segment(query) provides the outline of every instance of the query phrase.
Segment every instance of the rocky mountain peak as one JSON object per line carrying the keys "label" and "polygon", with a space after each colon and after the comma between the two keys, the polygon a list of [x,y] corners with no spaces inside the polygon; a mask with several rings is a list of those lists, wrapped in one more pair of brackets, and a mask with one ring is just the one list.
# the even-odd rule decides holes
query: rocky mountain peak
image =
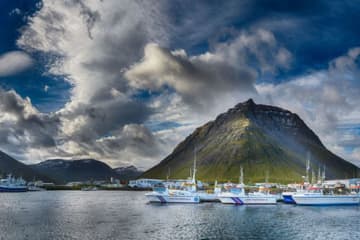
{"label": "rocky mountain peak", "polygon": [[251,99],[238,104],[213,120],[198,128],[175,148],[173,152],[156,166],[144,173],[142,177],[164,178],[170,167],[173,177],[178,178],[187,177],[189,169],[192,165],[194,146],[197,146],[198,172],[199,179],[208,180],[220,179],[224,180],[237,179],[240,164],[244,167],[249,181],[263,181],[264,172],[270,171],[273,181],[285,182],[290,181],[301,181],[304,172],[307,154],[311,154],[312,166],[321,166],[326,165],[328,175],[337,178],[356,175],[357,169],[356,167],[328,151],[317,136],[298,115],[282,108],[267,105],[257,104]]}

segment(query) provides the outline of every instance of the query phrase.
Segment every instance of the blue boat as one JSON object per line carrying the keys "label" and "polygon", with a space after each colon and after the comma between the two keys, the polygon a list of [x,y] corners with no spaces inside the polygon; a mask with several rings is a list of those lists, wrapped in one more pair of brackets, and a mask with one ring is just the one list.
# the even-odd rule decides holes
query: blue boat
{"label": "blue boat", "polygon": [[10,175],[7,175],[9,176],[5,179],[1,179],[0,182],[0,192],[27,192],[28,190],[27,185],[26,187],[26,182],[21,178],[16,179]]}
{"label": "blue boat", "polygon": [[291,204],[295,204],[295,202],[293,198],[293,194],[296,192],[283,192],[282,194],[283,202],[286,203]]}

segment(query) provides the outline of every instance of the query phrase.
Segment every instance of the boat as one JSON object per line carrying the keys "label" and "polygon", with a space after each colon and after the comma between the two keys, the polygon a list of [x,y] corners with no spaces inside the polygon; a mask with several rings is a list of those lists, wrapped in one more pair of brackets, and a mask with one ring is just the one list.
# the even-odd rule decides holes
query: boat
{"label": "boat", "polygon": [[10,173],[6,179],[1,179],[0,182],[0,192],[27,192],[28,190],[26,183],[22,178],[15,178],[11,176],[11,174]]}
{"label": "boat", "polygon": [[[310,160],[311,156],[309,152],[307,153],[306,170],[306,176],[302,177],[304,178],[304,183],[295,189],[295,191],[287,191],[282,193],[282,199],[284,203],[291,204],[295,204],[295,202],[293,198],[294,195],[301,195],[305,193],[312,194],[316,193],[313,191],[308,192],[308,188],[312,187],[310,183],[309,174],[310,168],[311,168],[310,164]],[[322,185],[325,179],[325,165],[321,176],[320,169],[319,167],[318,180],[318,185]],[[313,171],[312,176],[315,179],[315,176]],[[312,180],[313,185],[316,182],[314,181],[316,180]]]}
{"label": "boat", "polygon": [[154,185],[152,193],[146,193],[145,195],[150,202],[155,203],[200,203],[200,197],[196,190],[196,156],[195,154],[192,179],[187,182],[183,184],[182,189],[170,189],[161,183]]}
{"label": "boat", "polygon": [[228,188],[229,186],[229,191],[222,192],[218,195],[220,202],[224,204],[246,205],[257,204],[261,205],[268,204],[276,204],[277,202],[277,196],[266,193],[258,192],[250,194],[246,194],[245,191],[243,181],[243,170],[241,166],[240,170],[240,173],[239,184],[235,185],[231,184],[227,184]]}
{"label": "boat", "polygon": [[82,187],[81,190],[84,191],[96,191],[99,189],[95,186],[89,186],[87,187]]}
{"label": "boat", "polygon": [[154,186],[153,191],[150,193],[145,194],[150,203],[198,203],[200,202],[200,198],[198,194],[185,190],[175,190],[169,189],[163,185],[156,185],[158,186]]}
{"label": "boat", "polygon": [[239,183],[236,187],[232,187],[229,191],[220,193],[219,196],[219,200],[224,204],[246,205],[251,204],[261,204],[259,205],[268,204],[276,204],[277,202],[277,197],[273,195],[269,194],[246,194],[245,192],[244,185],[240,184]]}
{"label": "boat", "polygon": [[199,191],[197,192],[200,198],[200,201],[203,202],[218,202],[219,200],[219,195],[221,192],[221,185],[219,185],[218,186],[217,181],[215,181],[214,188],[214,190],[212,191]]}
{"label": "boat", "polygon": [[313,189],[309,189],[309,191],[302,194],[297,194],[293,195],[294,202],[298,205],[307,205],[312,206],[310,205],[319,206],[343,205],[359,205],[360,203],[360,195],[356,193],[357,194],[335,194],[332,192],[328,194],[325,194],[322,188],[311,188]]}
{"label": "boat", "polygon": [[47,189],[36,186],[28,186],[27,189],[28,187],[28,191],[34,192],[43,191],[47,191],[45,190]]}

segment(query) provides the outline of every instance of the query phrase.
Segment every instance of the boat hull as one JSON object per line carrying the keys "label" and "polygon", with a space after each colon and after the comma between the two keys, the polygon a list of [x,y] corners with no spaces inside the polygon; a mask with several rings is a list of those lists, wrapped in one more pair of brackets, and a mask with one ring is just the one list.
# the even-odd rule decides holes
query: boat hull
{"label": "boat hull", "polygon": [[271,197],[251,196],[240,196],[242,197],[236,196],[219,196],[219,200],[224,204],[246,205],[269,205],[276,204],[277,202],[276,197]]}
{"label": "boat hull", "polygon": [[219,200],[218,194],[201,193],[198,193],[201,202],[218,202]]}
{"label": "boat hull", "polygon": [[294,195],[293,198],[297,205],[309,205],[307,206],[316,205],[320,206],[341,205],[359,205],[360,203],[360,196],[343,195],[337,196],[315,196],[297,195],[299,196]]}
{"label": "boat hull", "polygon": [[25,187],[14,187],[0,186],[0,192],[26,192],[29,190]]}
{"label": "boat hull", "polygon": [[295,202],[293,198],[293,193],[287,192],[288,193],[283,193],[282,196],[283,202],[286,203],[291,204],[295,204]]}
{"label": "boat hull", "polygon": [[146,196],[149,201],[149,202],[154,203],[199,203],[200,201],[200,197],[198,196],[175,196],[163,195],[159,195],[147,194]]}

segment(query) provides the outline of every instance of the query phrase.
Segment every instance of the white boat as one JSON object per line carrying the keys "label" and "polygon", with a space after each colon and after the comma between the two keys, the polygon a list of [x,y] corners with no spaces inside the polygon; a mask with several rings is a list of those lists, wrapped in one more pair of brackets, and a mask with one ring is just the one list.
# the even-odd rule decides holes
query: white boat
{"label": "white boat", "polygon": [[81,190],[84,191],[96,191],[99,189],[95,186],[89,186],[87,187],[82,187]]}
{"label": "white boat", "polygon": [[198,193],[196,191],[196,154],[194,160],[194,165],[193,170],[192,179],[187,182],[182,186],[183,190],[174,189],[170,189],[162,184],[155,185],[152,192],[144,195],[148,198],[149,202],[166,203],[199,203],[200,201],[200,197]]}
{"label": "white boat", "polygon": [[28,186],[27,189],[28,187],[28,191],[34,192],[43,191],[47,191],[45,190],[47,189],[36,186]]}
{"label": "white boat", "polygon": [[240,184],[235,187],[231,188],[229,191],[220,193],[219,196],[219,200],[224,204],[246,205],[259,204],[259,205],[268,204],[276,204],[277,202],[277,197],[273,195],[269,194],[246,194],[242,184]]}
{"label": "white boat", "polygon": [[201,201],[204,202],[218,202],[219,200],[219,195],[221,192],[221,186],[217,184],[217,181],[215,181],[214,189],[213,192],[203,192],[199,191],[197,192],[199,196]]}
{"label": "white boat", "polygon": [[18,178],[18,179],[13,177],[9,174],[7,178],[5,179],[1,179],[0,182],[0,192],[24,192],[28,191],[28,189],[26,185],[26,183],[22,178]]}
{"label": "white boat", "polygon": [[358,195],[316,195],[310,195],[305,193],[305,194],[300,195],[300,194],[292,196],[294,200],[297,205],[359,205],[360,203],[360,196]]}
{"label": "white boat", "polygon": [[239,184],[237,185],[230,183],[224,185],[225,189],[228,189],[228,191],[223,192],[218,195],[220,201],[224,204],[246,205],[251,204],[276,204],[277,202],[277,196],[269,194],[270,193],[260,192],[260,191],[255,193],[247,194],[245,192],[243,181],[243,169],[244,168],[240,167],[240,171]]}
{"label": "white boat", "polygon": [[[282,198],[284,203],[295,204],[295,202],[293,198],[294,195],[301,195],[305,193],[310,194],[319,194],[317,193],[319,192],[315,191],[317,186],[315,184],[315,188],[314,190],[314,186],[311,185],[309,181],[309,172],[311,167],[310,164],[310,160],[311,156],[309,152],[307,153],[306,170],[306,176],[302,177],[304,178],[304,183],[301,185],[297,185],[295,191],[287,191],[282,193]],[[321,172],[319,167],[318,180],[318,186],[322,186],[323,183],[325,179],[325,165],[321,176]],[[314,184],[315,182],[315,176],[313,171],[312,177],[314,178],[311,182]]]}
{"label": "white boat", "polygon": [[330,193],[332,194],[324,194],[323,190],[320,188],[312,188],[308,190],[310,191],[300,194],[296,194],[292,196],[294,200],[297,205],[318,205],[316,206],[322,205],[326,206],[335,205],[359,205],[360,203],[360,195],[358,194],[348,194],[342,195],[336,194]]}
{"label": "white boat", "polygon": [[149,202],[160,203],[198,203],[200,202],[200,198],[198,194],[189,191],[183,190],[170,190],[164,186],[156,186],[153,188],[153,192],[145,194],[145,195],[149,201]]}

